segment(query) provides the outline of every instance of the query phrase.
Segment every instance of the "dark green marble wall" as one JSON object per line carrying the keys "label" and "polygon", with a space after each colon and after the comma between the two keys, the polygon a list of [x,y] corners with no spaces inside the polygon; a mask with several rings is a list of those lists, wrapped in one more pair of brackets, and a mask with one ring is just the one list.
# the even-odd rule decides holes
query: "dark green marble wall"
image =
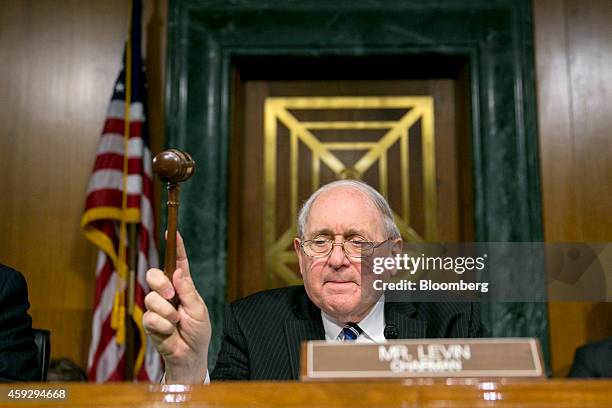
{"label": "dark green marble wall", "polygon": [[[400,1],[254,0],[227,1],[211,0],[170,0],[167,72],[167,146],[188,150],[198,164],[197,174],[182,188],[181,229],[186,241],[194,278],[210,309],[215,331],[210,360],[213,365],[218,347],[225,301],[228,189],[228,152],[231,96],[230,67],[235,57],[287,55],[323,58],[327,56],[410,55],[464,56],[469,62],[476,241],[542,241],[532,28],[530,1],[511,0]],[[546,304],[485,304],[483,320],[495,336],[538,336],[548,356]],[[519,279],[543,283],[539,277],[524,276],[517,272],[506,279],[509,285]]]}

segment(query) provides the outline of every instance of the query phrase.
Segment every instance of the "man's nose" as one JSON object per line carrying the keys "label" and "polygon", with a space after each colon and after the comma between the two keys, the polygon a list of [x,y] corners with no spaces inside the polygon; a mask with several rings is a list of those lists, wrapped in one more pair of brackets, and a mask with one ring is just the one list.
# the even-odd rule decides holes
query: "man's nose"
{"label": "man's nose", "polygon": [[341,268],[343,266],[348,266],[349,262],[348,258],[344,252],[342,243],[334,243],[332,249],[329,259],[329,264],[332,268],[337,269]]}

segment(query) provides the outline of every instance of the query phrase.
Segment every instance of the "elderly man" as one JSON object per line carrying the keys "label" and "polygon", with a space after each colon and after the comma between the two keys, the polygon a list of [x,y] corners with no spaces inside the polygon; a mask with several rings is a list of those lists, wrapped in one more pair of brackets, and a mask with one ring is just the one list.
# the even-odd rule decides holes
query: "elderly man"
{"label": "elderly man", "polygon": [[[297,235],[294,244],[304,285],[264,291],[232,303],[226,310],[224,334],[212,380],[281,380],[298,379],[300,344],[308,340],[335,340],[373,342],[384,342],[386,337],[404,338],[477,337],[482,334],[477,305],[469,303],[438,304],[384,303],[372,286],[373,274],[361,272],[362,257],[376,251],[399,251],[401,239],[388,204],[378,192],[363,182],[345,180],[327,184],[315,192],[304,204],[299,214]],[[148,311],[143,315],[144,326],[165,361],[166,382],[201,383],[207,376],[207,361],[211,330],[208,312],[192,281],[183,244],[179,238],[176,270],[172,284],[159,269],[148,270],[147,281],[152,289],[145,300]],[[181,302],[177,310],[166,300],[172,298],[175,290]]]}

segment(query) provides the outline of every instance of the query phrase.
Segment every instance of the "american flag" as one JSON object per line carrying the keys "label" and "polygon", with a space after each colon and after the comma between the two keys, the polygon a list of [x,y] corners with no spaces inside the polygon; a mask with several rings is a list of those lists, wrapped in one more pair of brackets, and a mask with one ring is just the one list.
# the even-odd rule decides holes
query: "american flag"
{"label": "american flag", "polygon": [[93,172],[88,185],[85,209],[81,222],[85,236],[100,249],[96,269],[96,284],[91,342],[88,359],[88,374],[90,381],[102,382],[126,380],[126,324],[125,312],[128,305],[127,281],[128,277],[127,252],[128,239],[127,230],[129,223],[136,223],[138,256],[134,295],[135,354],[134,379],[142,381],[158,381],[161,373],[161,359],[144,333],[142,322],[145,295],[149,290],[145,280],[146,269],[158,266],[158,254],[155,236],[156,229],[152,203],[153,189],[151,162],[146,121],[146,95],[145,74],[141,51],[141,0],[134,0],[131,9],[131,30],[125,46],[122,69],[116,82],[98,148]]}

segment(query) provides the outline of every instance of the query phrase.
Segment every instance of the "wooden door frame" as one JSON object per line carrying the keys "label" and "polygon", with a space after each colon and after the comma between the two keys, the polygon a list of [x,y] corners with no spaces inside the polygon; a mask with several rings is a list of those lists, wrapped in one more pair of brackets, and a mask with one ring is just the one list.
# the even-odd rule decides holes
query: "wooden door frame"
{"label": "wooden door frame", "polygon": [[[198,166],[197,174],[184,186],[181,209],[182,231],[185,237],[195,280],[211,311],[214,326],[220,329],[225,297],[225,279],[227,266],[228,164],[231,117],[232,59],[243,56],[309,56],[320,58],[327,56],[404,55],[463,56],[469,60],[475,236],[477,241],[542,241],[542,226],[533,52],[532,10],[530,0],[434,0],[425,2],[379,0],[366,2],[313,0],[245,0],[238,2],[211,0],[170,0],[168,30],[166,101],[166,145],[190,151]],[[541,304],[513,304],[509,305],[484,305],[484,318],[494,335],[531,335],[539,337],[548,356],[546,306]],[[500,324],[497,316],[516,316]],[[218,347],[219,339],[214,338],[213,351]]]}

